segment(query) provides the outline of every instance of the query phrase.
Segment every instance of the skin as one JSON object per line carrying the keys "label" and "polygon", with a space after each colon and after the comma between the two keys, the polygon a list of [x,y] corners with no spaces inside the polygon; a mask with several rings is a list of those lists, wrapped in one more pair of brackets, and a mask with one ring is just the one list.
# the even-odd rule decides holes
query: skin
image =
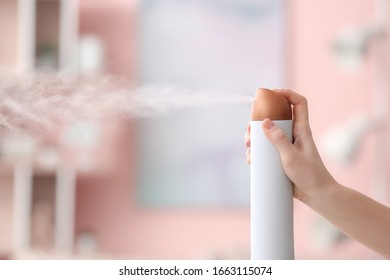
{"label": "skin", "polygon": [[[264,120],[262,129],[270,142],[276,147],[279,152],[285,172],[293,183],[293,189],[294,197],[307,205],[335,225],[343,232],[381,255],[386,259],[390,259],[390,208],[352,189],[339,184],[326,169],[321,159],[313,139],[309,124],[308,107],[306,98],[290,90],[283,89],[275,91],[287,98],[293,107],[293,143],[289,142],[284,132],[269,119]],[[250,127],[249,124],[244,138],[247,149],[246,155],[248,163],[250,163]]]}

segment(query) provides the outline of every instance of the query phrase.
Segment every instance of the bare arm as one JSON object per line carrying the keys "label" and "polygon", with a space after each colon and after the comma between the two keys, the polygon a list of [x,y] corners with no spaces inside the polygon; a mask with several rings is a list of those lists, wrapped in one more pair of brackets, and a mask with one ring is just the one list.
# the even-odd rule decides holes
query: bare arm
{"label": "bare arm", "polygon": [[[356,191],[341,185],[333,178],[324,165],[319,155],[312,136],[309,124],[307,102],[304,97],[290,90],[278,90],[278,92],[286,97],[293,106],[294,117],[293,136],[294,142],[290,143],[281,129],[276,126],[269,120],[263,121],[263,130],[267,137],[279,151],[284,169],[286,173],[293,183],[294,191],[294,197],[303,202],[331,222],[346,234],[387,258],[390,259],[390,208]],[[247,159],[250,163],[250,153],[249,128],[246,135]]]}
{"label": "bare arm", "polygon": [[343,186],[337,183],[333,183],[325,187],[324,189],[310,195],[305,202],[308,206],[327,219],[345,233],[356,240],[382,255],[385,259],[390,259],[390,208],[352,189]]}

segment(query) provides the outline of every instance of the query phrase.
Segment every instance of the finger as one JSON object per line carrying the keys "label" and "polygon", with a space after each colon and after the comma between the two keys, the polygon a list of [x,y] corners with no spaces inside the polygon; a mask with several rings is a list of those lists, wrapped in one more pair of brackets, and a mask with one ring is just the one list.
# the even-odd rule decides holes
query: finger
{"label": "finger", "polygon": [[250,156],[250,149],[249,147],[246,151],[246,160],[249,165],[251,163]]}
{"label": "finger", "polygon": [[279,153],[284,155],[287,153],[291,152],[294,147],[282,129],[275,125],[271,120],[267,119],[266,118],[263,122],[263,130],[266,136],[272,144],[276,147],[279,152]]}
{"label": "finger", "polygon": [[292,104],[295,109],[296,107],[294,114],[294,120],[297,121],[308,121],[309,117],[308,114],[308,110],[307,101],[305,97],[289,89],[278,89],[280,90],[276,91],[288,99],[291,105]]}
{"label": "finger", "polygon": [[247,134],[245,134],[245,139],[244,137],[245,142],[245,146],[248,148],[250,148],[250,136],[247,132]]}
{"label": "finger", "polygon": [[[295,133],[305,133],[309,135],[310,135],[309,118],[307,99],[303,96],[289,89],[280,89],[276,91],[288,99],[288,100],[293,106],[294,128]],[[294,137],[295,138],[296,134]]]}
{"label": "finger", "polygon": [[248,123],[246,132],[244,137],[245,145],[245,146],[249,148],[250,146],[250,123]]}

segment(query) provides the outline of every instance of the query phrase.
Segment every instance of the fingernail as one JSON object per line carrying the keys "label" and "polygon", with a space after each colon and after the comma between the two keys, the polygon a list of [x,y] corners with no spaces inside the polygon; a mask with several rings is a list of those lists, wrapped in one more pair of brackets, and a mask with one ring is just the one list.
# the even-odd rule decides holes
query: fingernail
{"label": "fingernail", "polygon": [[267,119],[266,118],[263,122],[263,127],[269,130],[270,129],[274,126],[274,124],[271,120]]}

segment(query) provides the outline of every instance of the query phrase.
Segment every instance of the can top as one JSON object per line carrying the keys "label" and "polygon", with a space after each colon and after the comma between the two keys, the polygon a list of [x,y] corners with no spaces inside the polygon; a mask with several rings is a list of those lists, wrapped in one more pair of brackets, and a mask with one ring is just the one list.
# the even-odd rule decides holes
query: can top
{"label": "can top", "polygon": [[252,103],[251,120],[263,120],[267,118],[273,120],[292,120],[292,111],[291,106],[288,100],[284,96],[273,91],[268,89],[258,88],[255,97]]}

